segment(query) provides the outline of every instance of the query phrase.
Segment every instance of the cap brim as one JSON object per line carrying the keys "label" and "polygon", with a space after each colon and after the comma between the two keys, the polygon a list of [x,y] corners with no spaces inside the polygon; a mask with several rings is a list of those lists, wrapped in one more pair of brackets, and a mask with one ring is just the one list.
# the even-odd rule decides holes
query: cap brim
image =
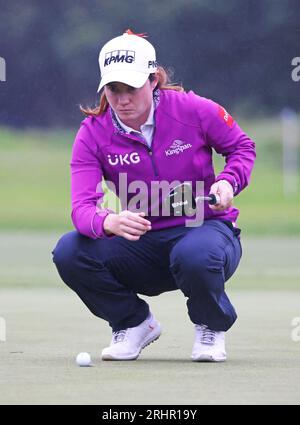
{"label": "cap brim", "polygon": [[126,84],[135,88],[139,88],[143,86],[146,82],[149,76],[150,75],[142,72],[132,71],[131,71],[127,73],[122,70],[123,71],[113,71],[103,76],[100,82],[97,92],[98,92],[107,84],[113,82],[120,82]]}

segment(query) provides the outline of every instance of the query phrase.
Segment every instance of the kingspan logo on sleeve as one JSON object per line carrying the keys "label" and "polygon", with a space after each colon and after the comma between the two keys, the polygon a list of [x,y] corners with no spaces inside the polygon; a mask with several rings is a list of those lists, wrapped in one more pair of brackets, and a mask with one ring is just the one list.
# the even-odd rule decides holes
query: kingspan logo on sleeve
{"label": "kingspan logo on sleeve", "polygon": [[127,50],[114,50],[116,51],[107,52],[105,55],[104,63],[104,67],[114,63],[122,63],[124,62],[129,63],[133,63],[135,60],[135,51]]}
{"label": "kingspan logo on sleeve", "polygon": [[177,155],[181,153],[185,150],[190,148],[193,146],[189,143],[186,143],[180,140],[174,140],[170,147],[165,152],[166,156]]}

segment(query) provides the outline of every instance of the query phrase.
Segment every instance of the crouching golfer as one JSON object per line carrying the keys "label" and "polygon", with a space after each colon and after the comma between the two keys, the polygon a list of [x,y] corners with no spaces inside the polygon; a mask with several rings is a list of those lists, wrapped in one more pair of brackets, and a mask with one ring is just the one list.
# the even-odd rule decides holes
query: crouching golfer
{"label": "crouching golfer", "polygon": [[[155,296],[168,291],[180,290],[187,299],[187,311],[195,329],[195,339],[191,357],[193,361],[222,361],[226,360],[225,333],[233,324],[238,316],[225,291],[224,284],[236,270],[241,256],[240,230],[236,224],[239,211],[231,205],[234,198],[248,185],[255,158],[255,144],[220,105],[191,91],[186,93],[182,87],[171,85],[165,70],[157,65],[154,47],[141,35],[137,35],[129,31],[105,43],[99,54],[101,81],[98,89],[101,93],[100,105],[93,109],[81,108],[87,117],[82,122],[72,149],[71,170],[72,221],[76,229],[62,236],[53,251],[53,259],[62,280],[75,291],[93,314],[107,321],[112,329],[112,339],[110,345],[102,350],[102,360],[124,360],[137,359],[142,349],[161,336],[161,326],[151,313],[148,304],[137,295]],[[191,182],[194,192],[196,182],[203,182],[203,195],[216,194],[219,201],[214,205],[202,201],[203,219],[199,225],[187,225],[187,215],[162,214],[163,196],[151,196],[151,185],[162,182]],[[120,199],[123,210],[119,213],[103,206],[102,178],[109,183]],[[226,166],[216,177],[212,161],[212,149],[226,158]],[[138,195],[135,184],[144,183],[143,189],[144,197],[133,203]]]}

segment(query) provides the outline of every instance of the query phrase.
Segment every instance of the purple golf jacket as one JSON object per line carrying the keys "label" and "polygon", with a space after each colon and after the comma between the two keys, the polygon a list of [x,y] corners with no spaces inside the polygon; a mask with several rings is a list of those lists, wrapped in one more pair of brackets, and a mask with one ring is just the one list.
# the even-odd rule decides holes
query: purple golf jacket
{"label": "purple golf jacket", "polygon": [[[172,90],[156,90],[155,129],[151,147],[149,148],[145,140],[137,135],[127,134],[118,124],[110,107],[99,117],[87,117],[82,122],[73,144],[71,160],[71,179],[72,221],[76,229],[82,234],[94,239],[115,236],[105,234],[103,227],[104,218],[114,210],[103,208],[103,192],[101,182],[103,178],[111,189],[115,191],[121,202],[122,209],[129,209],[128,204],[137,193],[127,191],[128,187],[120,187],[120,175],[126,176],[127,185],[134,184],[135,181],[143,181],[150,197],[151,185],[163,181],[170,182],[177,181],[181,182],[190,181],[194,187],[197,181],[204,181],[204,195],[209,194],[211,185],[220,180],[227,180],[233,187],[235,197],[248,185],[255,158],[255,144],[241,129],[224,108],[211,100],[197,95],[193,92],[179,92]],[[186,224],[186,216],[166,216],[162,214],[151,215],[151,202],[147,202],[146,218],[152,222],[152,231]],[[240,211],[233,206],[221,212],[210,209],[207,203],[204,203],[204,220],[214,219],[227,220],[235,225]],[[213,150],[225,157],[226,163],[221,173],[215,177],[212,159]],[[157,207],[160,208],[163,200],[161,194],[157,199]],[[125,197],[127,204],[123,205]]]}

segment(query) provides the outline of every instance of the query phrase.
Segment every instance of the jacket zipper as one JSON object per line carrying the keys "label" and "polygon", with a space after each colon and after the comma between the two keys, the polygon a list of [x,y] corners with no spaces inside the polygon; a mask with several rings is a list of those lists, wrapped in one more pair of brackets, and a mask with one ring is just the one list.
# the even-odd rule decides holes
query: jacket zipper
{"label": "jacket zipper", "polygon": [[158,177],[158,171],[155,164],[153,157],[153,150],[152,150],[155,137],[156,129],[156,109],[155,107],[154,114],[154,124],[155,122],[152,138],[152,143],[150,149],[147,145],[148,149],[148,152],[150,156],[152,164],[154,171],[155,176]]}
{"label": "jacket zipper", "polygon": [[[153,150],[145,143],[140,139],[136,137],[132,137],[131,135],[126,134],[126,137],[130,138],[130,139],[142,144],[142,145],[146,147],[147,150],[150,157],[150,158],[152,165],[153,170],[156,177],[158,177],[158,171],[155,163],[153,157]],[[153,132],[153,136],[152,141],[154,138],[154,134]],[[155,128],[154,131],[155,133]]]}
{"label": "jacket zipper", "polygon": [[158,176],[158,172],[153,158],[153,152],[151,148],[147,147],[149,155],[150,155],[150,160],[151,158],[152,165],[154,172],[155,176],[157,177]]}
{"label": "jacket zipper", "polygon": [[[126,136],[132,139],[141,143],[147,148],[151,161],[153,170],[156,177],[158,177],[158,171],[153,158],[153,150],[146,144],[148,143],[143,143],[142,141],[137,138],[133,137],[131,137],[131,135],[126,134]],[[153,146],[154,139],[156,130],[156,126],[155,124],[152,139],[152,145],[150,146]],[[119,129],[115,127],[115,133],[120,133]],[[156,114],[156,110],[155,108],[154,115],[154,122],[155,120]]]}

